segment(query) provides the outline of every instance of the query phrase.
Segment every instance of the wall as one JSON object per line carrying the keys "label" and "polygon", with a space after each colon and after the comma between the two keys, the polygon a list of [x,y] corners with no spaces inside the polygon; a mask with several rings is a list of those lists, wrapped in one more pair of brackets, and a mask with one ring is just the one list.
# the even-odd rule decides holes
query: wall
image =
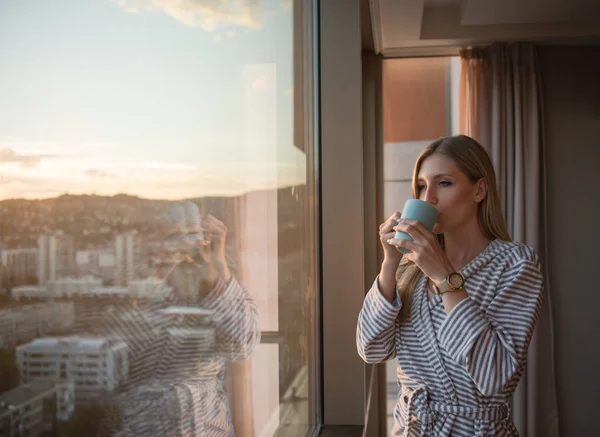
{"label": "wall", "polygon": [[320,2],[320,110],[321,154],[322,290],[323,405],[325,425],[362,425],[364,421],[365,389],[365,364],[356,352],[356,321],[363,302],[365,277],[364,238],[362,72],[360,22],[360,4],[358,0],[328,0]]}
{"label": "wall", "polygon": [[556,364],[561,435],[570,437],[598,435],[597,409],[600,404],[600,345],[597,322],[600,305],[600,288],[598,284],[600,234],[598,227],[600,176],[598,169],[600,162],[600,87],[597,82],[600,75],[600,47],[541,47],[539,54],[544,86],[548,181],[548,263],[555,328]]}

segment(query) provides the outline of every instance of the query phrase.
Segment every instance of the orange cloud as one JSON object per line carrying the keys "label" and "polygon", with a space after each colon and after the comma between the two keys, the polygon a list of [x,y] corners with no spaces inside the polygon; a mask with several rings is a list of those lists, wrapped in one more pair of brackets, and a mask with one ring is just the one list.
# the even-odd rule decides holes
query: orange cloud
{"label": "orange cloud", "polygon": [[213,31],[223,25],[234,25],[251,28],[259,28],[261,24],[259,15],[260,7],[259,0],[113,0],[124,10],[131,13],[138,12],[159,10],[174,18],[187,26],[201,28],[208,31]]}
{"label": "orange cloud", "polygon": [[27,169],[36,167],[42,159],[51,158],[55,157],[55,155],[24,155],[17,153],[14,149],[8,148],[2,148],[0,151],[0,164],[11,163],[15,163],[19,164],[21,168]]}
{"label": "orange cloud", "polygon": [[115,174],[107,172],[97,169],[89,169],[84,171],[84,174],[90,177],[97,178],[112,178],[119,177]]}

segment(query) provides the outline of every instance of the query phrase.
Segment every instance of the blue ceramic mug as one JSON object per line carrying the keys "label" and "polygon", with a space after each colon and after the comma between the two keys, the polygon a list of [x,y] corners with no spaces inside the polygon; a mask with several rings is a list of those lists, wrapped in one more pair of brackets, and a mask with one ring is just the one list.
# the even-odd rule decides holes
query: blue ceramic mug
{"label": "blue ceramic mug", "polygon": [[[401,218],[397,220],[399,222],[403,219],[411,219],[416,220],[423,224],[431,233],[438,217],[439,211],[430,203],[417,199],[408,199],[406,202],[402,211]],[[404,232],[396,232],[394,239],[403,239],[413,241],[411,236]],[[398,247],[398,250],[405,254],[409,253],[412,251]]]}

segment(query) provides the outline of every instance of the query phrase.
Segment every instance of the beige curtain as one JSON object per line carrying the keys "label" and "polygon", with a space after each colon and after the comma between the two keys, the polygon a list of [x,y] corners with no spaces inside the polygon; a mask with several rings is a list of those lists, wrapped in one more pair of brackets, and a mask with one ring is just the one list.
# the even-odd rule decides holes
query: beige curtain
{"label": "beige curtain", "polygon": [[496,170],[503,209],[509,230],[514,239],[534,247],[540,256],[546,275],[546,285],[543,305],[529,352],[527,370],[513,398],[512,412],[513,418],[522,437],[558,437],[558,417],[555,380],[551,299],[551,290],[545,261],[547,257],[546,230],[545,167],[543,117],[543,105],[538,65],[534,47],[529,44],[495,44],[485,49],[471,49],[461,52],[460,105],[460,132],[477,139],[488,150]]}

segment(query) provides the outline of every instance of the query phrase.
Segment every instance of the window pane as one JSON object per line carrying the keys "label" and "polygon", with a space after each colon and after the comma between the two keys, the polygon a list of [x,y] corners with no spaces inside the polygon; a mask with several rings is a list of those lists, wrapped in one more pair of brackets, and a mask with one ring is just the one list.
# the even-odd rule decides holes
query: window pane
{"label": "window pane", "polygon": [[[31,431],[42,426],[70,437],[95,434],[112,435],[271,437],[282,432],[304,435],[317,424],[317,347],[315,227],[313,112],[312,0],[107,0],[35,2],[31,0],[8,0],[0,5],[0,102],[0,375],[0,430]],[[43,398],[43,405],[25,421],[20,409]]]}

